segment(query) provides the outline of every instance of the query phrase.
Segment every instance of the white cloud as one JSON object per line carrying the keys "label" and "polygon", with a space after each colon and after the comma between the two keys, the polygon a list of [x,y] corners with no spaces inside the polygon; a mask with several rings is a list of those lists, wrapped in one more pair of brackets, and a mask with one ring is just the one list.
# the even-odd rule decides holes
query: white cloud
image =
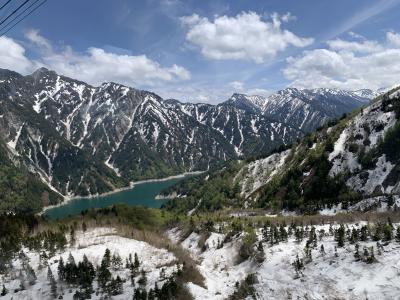
{"label": "white cloud", "polygon": [[205,103],[216,104],[227,100],[231,97],[233,93],[240,93],[250,95],[268,96],[273,92],[266,89],[260,88],[248,87],[244,82],[238,81],[234,81],[224,84],[201,84],[181,85],[177,84],[173,85],[167,85],[155,89],[155,92],[165,99],[173,98],[184,102]]}
{"label": "white cloud", "polygon": [[77,78],[93,84],[99,84],[106,81],[113,81],[130,85],[153,85],[157,83],[168,82],[179,80],[185,80],[190,78],[190,73],[182,67],[175,65],[168,68],[162,67],[156,62],[150,59],[145,55],[131,56],[133,55],[122,55],[109,52],[99,48],[92,47],[88,49],[85,54],[76,53],[70,48],[66,48],[63,52],[50,54],[41,58],[42,63],[50,68],[73,78]]}
{"label": "white cloud", "polygon": [[387,39],[392,45],[400,47],[400,34],[393,32],[387,32],[387,36],[386,34]]}
{"label": "white cloud", "polygon": [[290,85],[295,86],[308,88],[315,87],[332,87],[353,90],[351,89],[370,88],[375,89],[383,87],[389,87],[400,83],[399,75],[400,71],[400,43],[397,43],[398,34],[392,32],[387,34],[385,42],[379,43],[375,41],[364,40],[360,42],[354,41],[335,40],[327,42],[329,48],[306,51],[301,55],[296,57],[289,57],[287,60],[288,65],[283,71],[284,76],[293,82]]}
{"label": "white cloud", "polygon": [[25,48],[19,43],[12,39],[5,37],[0,37],[0,67],[17,71],[26,74],[31,72],[40,66],[44,66],[61,74],[90,83],[90,84],[97,85],[107,81],[113,81],[124,84],[133,86],[142,85],[154,85],[190,79],[190,75],[189,71],[182,67],[175,64],[169,67],[164,67],[155,61],[149,58],[145,55],[139,55],[117,54],[100,48],[92,47],[87,49],[85,53],[79,53],[74,51],[71,47],[67,46],[60,51],[55,51],[54,48],[48,40],[41,36],[37,30],[29,30],[25,35],[27,40],[31,42],[40,55],[39,59],[31,60],[25,55]]}
{"label": "white cloud", "polygon": [[260,88],[250,88],[246,87],[244,83],[240,81],[234,81],[229,83],[230,88],[229,92],[232,94],[233,92],[246,94],[249,95],[267,96],[271,94],[273,92],[271,91],[266,89]]}
{"label": "white cloud", "polygon": [[337,51],[363,52],[367,53],[370,52],[375,52],[382,51],[383,47],[377,43],[379,42],[366,40],[362,42],[351,41],[347,41],[340,39],[337,39],[329,41],[327,43],[330,49]]}
{"label": "white cloud", "polygon": [[272,91],[267,89],[257,88],[251,88],[246,91],[246,94],[251,95],[265,96],[264,97],[271,95],[274,92]]}
{"label": "white cloud", "polygon": [[10,38],[4,36],[0,38],[0,68],[8,69],[22,73],[26,73],[30,71],[34,68],[35,64],[30,61],[25,55],[25,49],[18,43],[14,40]]}
{"label": "white cloud", "polygon": [[244,83],[239,81],[233,81],[232,83],[231,81],[229,85],[236,91],[242,92],[244,89]]}
{"label": "white cloud", "polygon": [[254,12],[243,12],[234,17],[224,16],[216,16],[212,22],[207,18],[202,18],[196,14],[189,16],[182,17],[181,21],[188,29],[186,36],[187,41],[200,48],[202,54],[208,58],[218,60],[248,60],[260,63],[275,57],[278,52],[285,50],[288,46],[303,47],[310,45],[314,40],[311,38],[302,38],[287,30],[282,29],[282,23],[294,19],[289,13],[281,17],[275,13],[271,16],[272,21],[267,22],[262,20],[261,16]]}
{"label": "white cloud", "polygon": [[45,38],[39,34],[39,30],[35,29],[30,29],[25,33],[25,37],[30,41],[42,49],[45,50],[51,51],[52,49],[51,43]]}

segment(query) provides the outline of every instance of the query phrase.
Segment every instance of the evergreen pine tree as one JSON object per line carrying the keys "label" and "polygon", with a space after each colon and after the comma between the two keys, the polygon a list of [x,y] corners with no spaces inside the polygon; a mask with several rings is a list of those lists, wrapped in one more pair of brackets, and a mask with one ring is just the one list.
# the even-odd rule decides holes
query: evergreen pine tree
{"label": "evergreen pine tree", "polygon": [[155,293],[153,289],[150,289],[148,293],[148,297],[147,300],[155,300],[156,298]]}
{"label": "evergreen pine tree", "polygon": [[20,290],[25,290],[25,277],[23,273],[22,274],[22,270],[20,270],[18,278],[19,278],[19,283],[20,281],[19,286]]}
{"label": "evergreen pine tree", "polygon": [[359,238],[358,235],[358,231],[357,229],[353,227],[351,233],[350,239],[350,243],[357,243]]}
{"label": "evergreen pine tree", "polygon": [[281,225],[279,231],[281,241],[287,241],[288,237],[288,234],[285,228],[285,226]]}
{"label": "evergreen pine tree", "polygon": [[398,226],[396,230],[396,241],[399,242],[400,242],[400,226]]}
{"label": "evergreen pine tree", "polygon": [[87,226],[85,222],[83,222],[82,225],[82,231],[85,232],[86,232],[87,228]]}
{"label": "evergreen pine tree", "polygon": [[75,260],[71,252],[69,254],[68,261],[67,261],[69,264],[76,265]]}
{"label": "evergreen pine tree", "polygon": [[301,271],[304,267],[303,260],[300,260],[298,255],[296,255],[296,259],[293,263],[294,268],[296,273],[296,276],[299,277],[301,273]]}
{"label": "evergreen pine tree", "polygon": [[392,223],[387,223],[389,224],[384,225],[383,230],[383,236],[385,241],[391,241],[393,236],[392,232],[393,228],[391,224]]}
{"label": "evergreen pine tree", "polygon": [[325,245],[321,244],[320,251],[320,252],[323,257],[325,254],[324,246]]}
{"label": "evergreen pine tree", "polygon": [[53,274],[51,270],[50,266],[48,266],[47,273],[47,280],[50,281],[52,277],[53,278],[54,278]]}
{"label": "evergreen pine tree", "polygon": [[367,241],[368,237],[368,227],[364,225],[364,226],[361,227],[360,234],[360,240],[363,241]]}
{"label": "evergreen pine tree", "polygon": [[113,254],[111,261],[112,267],[115,270],[120,270],[122,266],[122,261],[121,257],[117,254]]}
{"label": "evergreen pine tree", "polygon": [[73,257],[71,253],[69,253],[69,257],[68,258],[67,263],[64,268],[65,277],[65,281],[70,284],[75,284],[77,280],[78,276],[77,272],[78,272],[74,257]]}
{"label": "evergreen pine tree", "polygon": [[109,287],[110,293],[110,294],[114,296],[123,294],[123,282],[119,275],[118,277],[112,279],[110,283],[110,289]]}
{"label": "evergreen pine tree", "polygon": [[363,253],[363,259],[366,263],[368,261],[369,255],[368,249],[365,247],[364,246]]}
{"label": "evergreen pine tree", "polygon": [[140,261],[139,261],[137,253],[135,253],[134,256],[134,268],[138,269],[140,266]]}
{"label": "evergreen pine tree", "polygon": [[27,263],[26,269],[26,273],[28,282],[30,285],[34,285],[36,283],[37,277],[35,272],[33,268],[28,264]]}
{"label": "evergreen pine tree", "polygon": [[158,284],[156,281],[155,284],[154,291],[155,297],[160,298],[160,290],[158,286]]}
{"label": "evergreen pine tree", "polygon": [[382,239],[383,231],[383,226],[381,224],[377,224],[375,227],[375,231],[373,236],[373,240],[376,241],[378,241]]}
{"label": "evergreen pine tree", "polygon": [[76,240],[75,231],[74,227],[71,226],[70,235],[70,245],[73,246],[75,245]]}
{"label": "evergreen pine tree", "polygon": [[261,240],[258,244],[257,249],[258,251],[263,253],[264,252],[264,248],[262,243]]}
{"label": "evergreen pine tree", "polygon": [[104,262],[104,266],[108,268],[110,267],[111,259],[111,253],[109,249],[107,248],[105,251],[105,253],[102,260],[102,265]]}
{"label": "evergreen pine tree", "polygon": [[360,244],[356,244],[355,247],[355,251],[354,256],[356,260],[356,261],[360,260],[359,245]]}
{"label": "evergreen pine tree", "polygon": [[50,291],[53,298],[54,299],[58,298],[57,297],[57,284],[52,272],[52,271],[48,265],[47,278],[48,279],[50,286]]}
{"label": "evergreen pine tree", "polygon": [[107,259],[103,259],[97,273],[99,286],[103,291],[103,292],[107,291],[107,285],[108,283],[111,279],[111,274],[109,270],[108,269],[107,263]]}
{"label": "evergreen pine tree", "polygon": [[344,246],[345,230],[344,226],[343,225],[339,225],[341,226],[337,229],[336,234],[336,240],[338,244],[338,247],[342,247]]}
{"label": "evergreen pine tree", "polygon": [[61,281],[65,280],[65,269],[64,262],[62,257],[60,257],[58,267],[58,277],[60,281],[61,279]]}
{"label": "evergreen pine tree", "polygon": [[145,272],[142,268],[141,275],[141,276],[138,281],[139,286],[143,289],[145,289],[147,284],[147,277]]}
{"label": "evergreen pine tree", "polygon": [[8,292],[8,291],[3,283],[1,294],[0,293],[1,296],[5,296]]}
{"label": "evergreen pine tree", "polygon": [[374,254],[374,250],[373,245],[370,249],[370,254],[368,258],[367,259],[367,263],[372,264],[370,263],[374,263],[376,260]]}
{"label": "evergreen pine tree", "polygon": [[161,268],[159,277],[162,281],[163,280],[166,278],[165,268]]}

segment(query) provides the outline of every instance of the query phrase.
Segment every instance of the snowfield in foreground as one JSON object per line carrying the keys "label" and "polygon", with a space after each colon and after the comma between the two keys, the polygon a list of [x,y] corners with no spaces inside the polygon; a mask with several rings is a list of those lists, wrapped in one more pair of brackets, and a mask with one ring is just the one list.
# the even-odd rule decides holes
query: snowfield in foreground
{"label": "snowfield in foreground", "polygon": [[[118,236],[114,229],[106,228],[95,228],[97,229],[77,233],[75,245],[66,248],[64,252],[56,254],[53,258],[48,261],[50,268],[57,279],[57,273],[58,261],[61,256],[66,263],[71,252],[76,262],[82,261],[84,254],[95,266],[100,264],[106,249],[108,248],[112,254],[118,254],[122,259],[122,263],[125,264],[125,260],[131,255],[137,254],[147,277],[147,289],[153,288],[160,275],[161,268],[165,268],[165,273],[167,277],[176,269],[175,264],[176,259],[173,254],[163,249],[158,249],[145,242],[139,241]],[[7,288],[10,292],[0,299],[28,300],[31,299],[52,299],[50,295],[50,286],[47,279],[47,267],[39,269],[39,254],[32,252],[26,250],[25,253],[28,256],[30,264],[35,271],[37,278],[37,283],[23,291],[16,293],[11,292],[18,288],[20,281],[18,278],[21,265],[19,258],[15,261],[13,270],[7,278],[0,278],[0,285],[5,281]],[[123,267],[119,270],[111,272],[114,277],[118,275],[127,281],[123,285],[124,294],[113,296],[113,299],[132,299],[133,295],[133,290],[129,277],[130,274],[128,269]],[[65,284],[63,288],[64,292],[63,299],[73,299],[73,293],[68,286]],[[101,299],[101,294],[92,294],[92,299]],[[76,291],[73,287],[71,290]]]}
{"label": "snowfield in foreground", "polygon": [[[318,246],[311,250],[312,261],[305,264],[304,268],[298,274],[293,265],[297,255],[301,258],[305,257],[306,238],[299,244],[292,235],[287,241],[271,246],[267,242],[263,242],[265,257],[264,262],[258,263],[252,260],[247,260],[239,264],[236,263],[241,240],[241,235],[235,238],[218,249],[218,244],[224,240],[225,234],[212,233],[205,243],[209,248],[203,252],[198,246],[200,235],[193,233],[182,242],[182,246],[191,251],[193,257],[199,261],[199,270],[205,278],[207,289],[189,284],[190,290],[196,299],[225,299],[235,291],[235,282],[244,280],[248,274],[254,273],[257,278],[254,288],[257,299],[374,299],[400,299],[400,243],[394,240],[386,245],[382,241],[381,252],[377,248],[377,242],[370,241],[364,242],[358,242],[361,254],[364,248],[374,247],[376,262],[371,264],[355,260],[355,244],[346,243],[343,248],[337,247],[337,243],[332,235],[328,235],[329,225],[315,226],[318,237]],[[169,231],[169,236],[177,241],[179,234],[178,230]],[[345,225],[346,229],[359,228],[367,223]],[[258,229],[258,240],[262,238],[261,229]],[[322,244],[326,252],[319,251]],[[321,230],[324,230],[325,234],[321,234]],[[338,224],[332,228],[338,228]]]}
{"label": "snowfield in foreground", "polygon": [[[253,256],[248,259],[239,259],[242,244],[248,234],[240,231],[227,237],[226,233],[219,233],[217,229],[223,225],[226,229],[228,224],[218,224],[212,232],[193,232],[181,241],[182,232],[177,228],[169,230],[167,234],[172,242],[179,244],[186,249],[198,264],[198,269],[205,279],[205,288],[191,283],[186,285],[195,299],[226,299],[237,291],[239,286],[249,274],[254,274],[255,279],[252,285],[256,299],[400,299],[400,242],[395,240],[396,230],[399,224],[394,224],[392,228],[393,238],[390,242],[372,241],[373,228],[365,242],[358,239],[352,244],[349,239],[349,232],[355,231],[362,232],[362,226],[369,225],[365,222],[344,225],[344,246],[340,247],[336,238],[339,225],[316,225],[312,246],[307,248],[307,242],[313,227],[295,227],[295,231],[304,230],[303,238],[297,240],[295,232],[288,237],[272,244],[268,238],[271,226],[266,232],[260,227],[254,228],[255,240],[251,246],[259,251],[261,241],[263,257],[260,261]],[[62,253],[58,253],[48,261],[50,268],[57,279],[58,260],[60,255],[66,262],[71,252],[76,262],[82,261],[84,254],[95,266],[100,264],[106,249],[120,256],[123,263],[131,255],[138,254],[142,269],[146,272],[147,279],[146,290],[153,288],[156,281],[160,282],[161,269],[165,268],[165,275],[169,277],[176,269],[176,256],[164,249],[158,249],[144,242],[118,236],[114,229],[106,228],[99,228],[83,232],[77,232],[75,244],[66,248]],[[5,284],[10,292],[0,299],[12,300],[27,299],[51,299],[50,286],[47,277],[47,267],[41,267],[38,253],[24,249],[30,264],[35,271],[37,278],[36,283],[25,290],[14,293],[19,287],[20,281],[21,259],[14,259],[12,271],[6,277],[0,277],[0,285]],[[113,278],[118,275],[125,280],[122,295],[113,296],[112,299],[133,299],[133,288],[129,279],[129,270],[123,267],[112,271]],[[63,292],[63,299],[73,299],[73,289],[66,284],[58,283],[58,290]],[[371,263],[367,263],[365,251],[370,254],[373,246],[375,258]],[[297,270],[294,265],[297,255],[304,265]],[[356,244],[359,245],[360,260],[355,258]],[[91,299],[100,299],[102,295],[94,293]],[[95,292],[98,285],[94,285]]]}

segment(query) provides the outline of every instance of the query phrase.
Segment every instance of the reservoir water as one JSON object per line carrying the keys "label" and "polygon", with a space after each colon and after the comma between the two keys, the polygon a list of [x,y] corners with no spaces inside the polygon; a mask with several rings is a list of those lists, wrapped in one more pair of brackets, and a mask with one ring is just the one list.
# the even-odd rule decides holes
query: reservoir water
{"label": "reservoir water", "polygon": [[156,208],[160,207],[166,200],[160,199],[155,199],[156,197],[162,190],[171,186],[185,178],[192,175],[187,175],[184,177],[175,178],[159,181],[152,181],[135,184],[132,188],[105,195],[89,198],[80,198],[74,199],[59,206],[51,208],[45,211],[44,215],[51,219],[58,219],[66,217],[70,215],[76,215],[82,213],[80,212],[92,208],[101,208],[110,206],[114,204],[123,203],[130,205],[139,205]]}

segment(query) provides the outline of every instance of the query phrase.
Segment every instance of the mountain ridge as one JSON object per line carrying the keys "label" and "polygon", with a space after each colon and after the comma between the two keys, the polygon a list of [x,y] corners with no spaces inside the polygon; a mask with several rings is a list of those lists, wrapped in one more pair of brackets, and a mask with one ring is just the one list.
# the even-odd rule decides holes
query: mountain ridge
{"label": "mountain ridge", "polygon": [[169,209],[188,211],[196,206],[200,210],[213,210],[225,208],[261,208],[277,213],[293,212],[306,213],[314,213],[330,211],[334,206],[337,211],[377,209],[378,206],[384,209],[391,206],[400,193],[400,148],[400,87],[379,96],[369,105],[355,111],[339,120],[333,121],[314,132],[310,133],[290,147],[281,148],[263,157],[229,164],[224,169],[206,174],[199,180],[190,179],[164,192],[169,193],[175,191],[177,195],[186,195],[182,200],[171,200],[164,206]]}
{"label": "mountain ridge", "polygon": [[[296,123],[284,122],[278,118],[235,106],[229,100],[217,105],[205,104],[183,103],[176,100],[165,100],[154,93],[129,87],[116,83],[104,83],[97,87],[58,74],[45,68],[41,68],[30,75],[24,76],[10,70],[0,70],[0,111],[2,128],[0,134],[11,152],[32,172],[38,174],[42,180],[55,190],[66,196],[83,196],[104,193],[129,184],[129,181],[164,177],[190,171],[206,170],[225,161],[241,157],[257,156],[281,145],[289,144],[303,135],[308,129],[301,128]],[[328,121],[328,117],[311,122],[316,126]]]}

